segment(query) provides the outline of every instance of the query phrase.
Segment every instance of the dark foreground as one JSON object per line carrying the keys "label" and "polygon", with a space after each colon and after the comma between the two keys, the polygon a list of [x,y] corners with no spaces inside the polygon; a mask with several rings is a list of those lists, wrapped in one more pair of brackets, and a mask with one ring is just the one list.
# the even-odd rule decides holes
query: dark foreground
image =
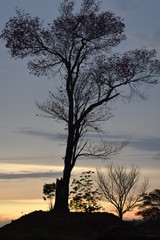
{"label": "dark foreground", "polygon": [[156,222],[141,223],[137,223],[120,221],[117,217],[112,214],[106,213],[95,213],[91,214],[83,213],[78,213],[58,214],[49,212],[37,211],[24,216],[1,228],[0,229],[0,239],[5,240],[111,240],[144,240],[142,239],[152,240],[150,239],[160,240],[160,223]]}

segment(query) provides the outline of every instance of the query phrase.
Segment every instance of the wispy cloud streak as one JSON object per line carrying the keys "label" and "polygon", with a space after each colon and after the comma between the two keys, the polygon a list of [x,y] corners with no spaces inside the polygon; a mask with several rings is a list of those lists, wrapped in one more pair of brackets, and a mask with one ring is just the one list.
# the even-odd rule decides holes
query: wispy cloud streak
{"label": "wispy cloud streak", "polygon": [[31,136],[45,138],[45,139],[54,141],[56,140],[60,141],[58,140],[62,140],[66,139],[66,138],[65,134],[58,133],[58,134],[56,133],[44,131],[38,129],[34,129],[25,127],[26,128],[19,129],[15,131],[17,133]]}
{"label": "wispy cloud streak", "polygon": [[[149,151],[160,151],[160,137],[148,136],[137,136],[125,134],[110,134],[109,132],[101,135],[104,141],[129,141],[128,147],[140,150]],[[61,134],[57,134],[45,132],[45,131],[29,129],[30,128],[26,128],[22,129],[16,131],[19,133],[29,135],[31,136],[42,137],[49,140],[60,141],[60,140],[64,141],[65,139],[65,135]],[[95,141],[98,141],[100,138],[98,134],[88,134],[87,138]]]}
{"label": "wispy cloud streak", "polygon": [[62,172],[57,172],[50,171],[46,172],[28,172],[12,173],[0,173],[0,179],[6,179],[4,180],[15,179],[19,179],[34,178],[34,179],[37,178],[55,178],[59,177],[58,178],[62,176]]}

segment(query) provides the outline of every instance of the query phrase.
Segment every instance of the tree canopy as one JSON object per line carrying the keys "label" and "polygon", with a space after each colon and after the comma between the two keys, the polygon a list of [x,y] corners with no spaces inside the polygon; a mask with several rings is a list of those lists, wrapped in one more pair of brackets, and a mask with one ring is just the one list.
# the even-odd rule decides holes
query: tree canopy
{"label": "tree canopy", "polygon": [[50,184],[45,183],[43,186],[43,192],[44,196],[43,197],[44,201],[47,201],[48,200],[49,211],[52,211],[53,209],[53,198],[55,197],[56,185],[54,182]]}
{"label": "tree canopy", "polygon": [[102,207],[99,203],[101,199],[102,196],[100,192],[95,187],[94,180],[93,182],[93,177],[94,171],[85,171],[87,172],[82,172],[79,178],[80,179],[73,179],[71,185],[71,189],[72,189],[70,193],[71,197],[70,204],[70,209],[74,211],[78,211],[90,213],[98,211],[102,209]]}
{"label": "tree canopy", "polygon": [[143,217],[144,220],[160,220],[160,189],[154,189],[153,191],[144,194],[141,202],[138,207],[138,211],[137,211],[136,215]]}

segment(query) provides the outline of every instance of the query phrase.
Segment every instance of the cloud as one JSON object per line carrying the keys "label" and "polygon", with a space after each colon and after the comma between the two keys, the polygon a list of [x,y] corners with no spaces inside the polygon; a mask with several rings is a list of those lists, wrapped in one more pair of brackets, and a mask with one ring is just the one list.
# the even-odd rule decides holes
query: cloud
{"label": "cloud", "polygon": [[45,138],[45,139],[54,141],[57,140],[64,140],[65,137],[66,136],[62,134],[52,133],[40,130],[36,130],[29,128],[21,128],[23,129],[19,129],[14,132],[18,133],[23,134],[31,136],[40,137]]}
{"label": "cloud", "polygon": [[160,161],[160,151],[159,153],[153,156],[153,159],[157,161]]}
{"label": "cloud", "polygon": [[129,148],[137,149],[138,150],[149,151],[156,152],[154,151],[160,152],[160,137],[148,136],[141,136],[143,137],[129,135],[125,134],[121,134],[117,135],[109,135],[107,136],[108,140],[118,141],[122,141],[127,140],[129,142],[128,145]]}
{"label": "cloud", "polygon": [[[106,141],[114,141],[112,142],[119,141],[127,141],[129,142],[127,147],[134,149],[146,151],[150,151],[155,152],[155,151],[160,152],[160,137],[148,136],[137,136],[126,134],[113,134],[107,133],[103,135],[103,140]],[[92,139],[94,139],[98,138],[98,135],[94,134],[91,135]]]}
{"label": "cloud", "polygon": [[[141,137],[127,134],[111,134],[108,132],[104,134],[102,134],[102,139],[105,141],[129,141],[128,147],[140,150],[149,151],[160,151],[160,137],[156,137],[144,136]],[[49,140],[56,141],[61,140],[65,140],[65,135],[61,134],[58,134],[50,133],[38,130],[34,130],[27,128],[20,130],[17,131],[20,133],[33,136],[42,137],[43,137]],[[97,141],[99,139],[100,141],[99,135],[95,133],[96,134],[92,133],[87,135],[88,139],[95,140]]]}
{"label": "cloud", "polygon": [[160,149],[160,137],[137,137],[139,138],[135,138],[130,141],[129,147],[140,150],[149,151],[153,151],[151,152],[158,151],[159,153]]}
{"label": "cloud", "polygon": [[133,148],[134,149],[146,151],[155,152],[155,151],[160,152],[160,137],[148,136],[141,136],[143,137],[129,135],[125,134],[121,134],[117,135],[108,135],[108,139],[111,139],[117,141],[122,141],[127,140],[129,141],[128,146],[129,148]]}
{"label": "cloud", "polygon": [[100,139],[98,140],[102,139],[104,141],[114,141],[112,142],[119,141],[126,141],[131,138],[131,136],[127,134],[111,134],[110,132],[106,132],[100,135],[95,133],[93,133],[87,134],[88,139],[90,139],[94,141],[94,139],[96,140]]}
{"label": "cloud", "polygon": [[0,173],[0,179],[10,180],[11,179],[19,179],[34,178],[34,179],[37,178],[57,178],[62,177],[62,172],[55,172],[51,171],[43,172],[31,172],[23,171],[25,172],[15,173]]}

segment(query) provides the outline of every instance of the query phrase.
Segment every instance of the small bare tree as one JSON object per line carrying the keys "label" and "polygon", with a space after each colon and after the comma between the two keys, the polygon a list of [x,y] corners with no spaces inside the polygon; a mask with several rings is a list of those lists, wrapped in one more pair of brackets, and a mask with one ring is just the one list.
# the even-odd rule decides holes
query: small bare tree
{"label": "small bare tree", "polygon": [[130,170],[128,170],[125,166],[115,165],[113,163],[109,163],[103,172],[101,169],[97,170],[97,182],[99,189],[100,190],[107,201],[113,205],[120,219],[122,219],[124,214],[129,211],[132,211],[135,207],[139,205],[140,200],[141,200],[143,195],[146,191],[148,187],[148,179],[144,179],[139,185],[140,175],[140,169],[137,167],[132,166]]}

